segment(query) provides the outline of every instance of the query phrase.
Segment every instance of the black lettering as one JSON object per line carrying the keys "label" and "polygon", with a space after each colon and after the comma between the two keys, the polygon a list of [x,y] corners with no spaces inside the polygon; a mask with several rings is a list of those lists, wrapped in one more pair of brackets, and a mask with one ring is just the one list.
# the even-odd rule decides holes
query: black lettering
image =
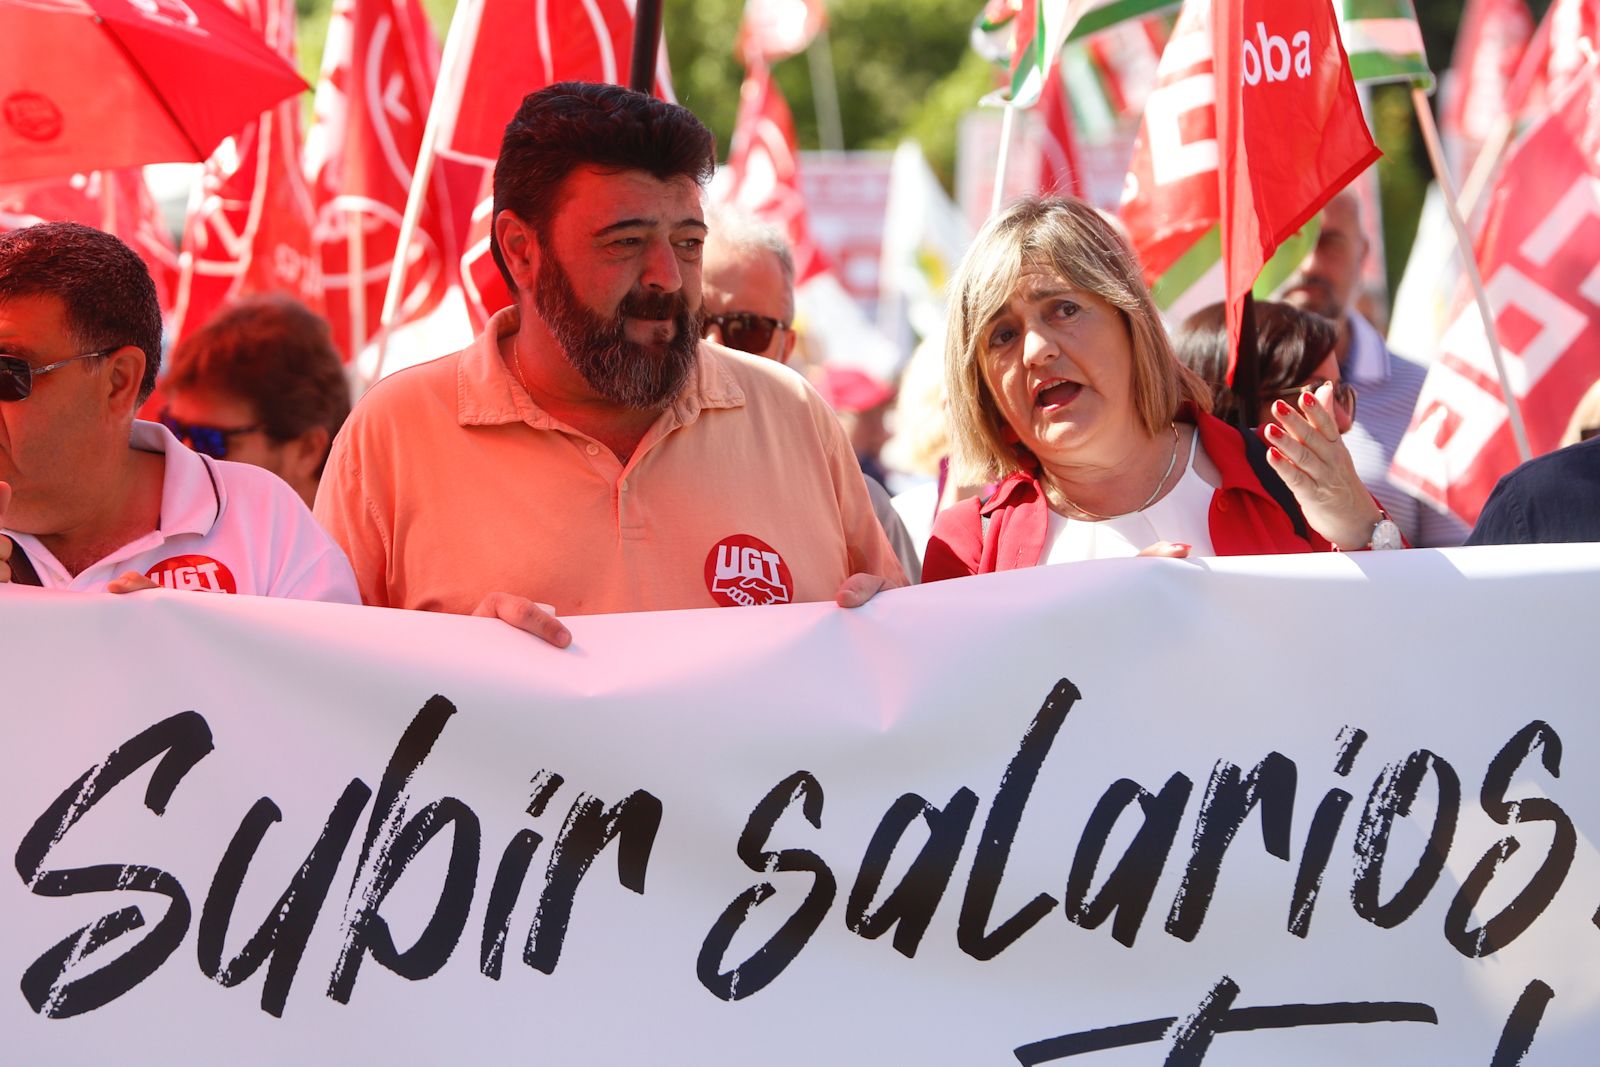
{"label": "black lettering", "polygon": [[485,976],[498,980],[501,976],[505,944],[508,935],[511,911],[515,906],[532,859],[543,839],[542,834],[525,829],[515,833],[503,852],[487,902],[480,948],[480,969]]}
{"label": "black lettering", "polygon": [[773,787],[753,810],[738,841],[737,853],[748,868],[757,873],[807,872],[813,876],[813,883],[801,904],[765,944],[738,966],[728,971],[718,970],[736,932],[752,910],[777,893],[771,882],[758,883],[741,893],[720,915],[704,939],[697,961],[697,977],[708,990],[726,1002],[745,998],[769,985],[800,953],[826,917],[838,889],[835,876],[823,860],[810,850],[788,849],[775,852],[763,850],[780,815],[798,799],[805,819],[819,830],[823,803],[822,786],[811,773],[799,770]]}
{"label": "black lettering", "polygon": [[1219,761],[1210,776],[1197,818],[1190,860],[1173,902],[1165,927],[1169,934],[1189,942],[1197,936],[1214,893],[1225,853],[1251,811],[1260,805],[1263,843],[1268,854],[1283,860],[1289,859],[1294,797],[1297,780],[1296,764],[1281,753],[1271,752],[1246,775],[1236,764]]}
{"label": "black lettering", "polygon": [[1021,937],[1057,905],[1056,899],[1042,891],[990,933],[988,927],[994,904],[1019,824],[1042,766],[1069,712],[1082,695],[1073,683],[1064,678],[1059,681],[1032,720],[995,793],[980,837],[958,919],[957,946],[980,962],[992,959]]}
{"label": "black lettering", "polygon": [[611,841],[618,838],[617,861],[619,883],[637,894],[644,894],[648,862],[664,811],[660,800],[646,791],[636,790],[608,810],[601,799],[581,792],[568,813],[552,847],[545,884],[524,951],[524,962],[545,974],[552,973],[558,963],[571,917],[576,890],[593,862]]}
{"label": "black lettering", "polygon": [[1163,1067],[1201,1067],[1211,1043],[1227,1016],[1240,991],[1239,984],[1224,974],[1202,998],[1195,1012],[1186,1018],[1172,1031],[1168,1052]]}
{"label": "black lettering", "polygon": [[[1356,870],[1350,896],[1356,913],[1381,928],[1393,928],[1408,919],[1422,904],[1444,870],[1459,814],[1461,790],[1458,776],[1449,763],[1428,750],[1416,750],[1402,763],[1388,764],[1375,780],[1358,827],[1355,844]],[[1438,785],[1439,803],[1430,836],[1413,872],[1387,905],[1379,902],[1381,875],[1395,818],[1409,816],[1422,782],[1431,767]]]}
{"label": "black lettering", "polygon": [[1516,1067],[1521,1064],[1530,1049],[1546,1008],[1555,995],[1553,989],[1542,981],[1536,979],[1528,983],[1509,1016],[1489,1067]]}
{"label": "black lettering", "polygon": [[261,1009],[280,1018],[301,959],[350,839],[372,790],[358,779],[353,779],[342,793],[314,845],[265,920],[231,962],[222,963],[227,932],[245,875],[269,827],[282,819],[281,811],[270,798],[262,797],[244,817],[216,870],[197,927],[199,967],[205,975],[226,987],[234,987],[251,976],[267,958],[271,958],[261,996]]}
{"label": "black lettering", "polygon": [[[534,854],[544,839],[537,831],[523,830],[515,834],[503,852],[486,906],[480,952],[480,969],[485,976],[498,980],[502,971],[505,944],[509,933],[510,915],[517,902]],[[536,818],[541,816],[548,804],[564,781],[562,775],[542,769],[529,781],[533,787],[527,813]]]}
{"label": "black lettering", "polygon": [[76,964],[127,933],[145,926],[139,907],[122,908],[83,927],[56,943],[26,969],[21,984],[23,995],[35,1013],[63,1019],[99,1008],[124,994],[155,972],[182,942],[192,911],[180,882],[168,872],[142,864],[109,864],[45,871],[44,862],[70,829],[111,790],[146,764],[156,760],[143,804],[157,816],[163,815],[178,784],[214,747],[208,724],[196,711],[186,711],[156,723],[120,746],[64,790],[23,837],[15,856],[16,871],[32,893],[53,898],[89,893],[135,891],[167,897],[166,911],[151,931],[120,956],[89,974],[69,978]]}
{"label": "black lettering", "polygon": [[[1152,794],[1131,779],[1122,779],[1110,786],[1098,801],[1079,840],[1067,881],[1063,908],[1069,921],[1093,930],[1115,911],[1112,935],[1121,945],[1132,947],[1178,833],[1183,813],[1192,790],[1192,780],[1181,774],[1173,774],[1158,794]],[[1144,819],[1133,839],[1093,900],[1087,899],[1109,835],[1124,811],[1137,801]]]}
{"label": "black lettering", "polygon": [[[847,902],[846,924],[854,933],[872,940],[898,924],[892,943],[896,951],[912,959],[947,888],[976,811],[978,796],[964,786],[955,792],[943,810],[934,807],[916,793],[903,794],[885,814],[870,841]],[[928,827],[928,838],[905,874],[876,911],[868,911],[877,894],[890,861],[908,826],[920,816]]]}
{"label": "black lettering", "polygon": [[[351,891],[354,912],[347,925],[344,942],[330,978],[328,996],[348,1004],[363,959],[369,953],[377,963],[410,980],[421,980],[437,972],[448,959],[464,927],[475,887],[481,832],[475,813],[457,798],[447,797],[428,805],[406,822],[406,788],[430,752],[456,708],[442,696],[434,696],[423,706],[401,737],[381,780]],[[408,950],[400,951],[380,910],[382,902],[423,847],[447,827],[453,828],[452,849],[438,903],[418,940]]]}
{"label": "black lettering", "polygon": [[1498,824],[1511,827],[1532,822],[1553,823],[1553,839],[1542,865],[1512,902],[1477,929],[1468,929],[1474,909],[1498,870],[1520,848],[1517,838],[1508,834],[1484,853],[1457,891],[1445,918],[1445,935],[1450,944],[1468,958],[1480,958],[1500,950],[1521,935],[1548,907],[1563,883],[1575,857],[1577,837],[1574,825],[1561,807],[1553,801],[1539,796],[1509,802],[1504,798],[1512,778],[1530,754],[1539,749],[1544,769],[1559,779],[1562,747],[1560,738],[1546,722],[1534,721],[1522,728],[1490,762],[1481,790],[1480,803],[1486,813]]}
{"label": "black lettering", "polygon": [[[1326,793],[1313,815],[1301,857],[1294,892],[1289,911],[1287,931],[1301,938],[1308,936],[1312,915],[1334,844],[1353,798],[1352,794],[1343,789],[1333,788]],[[1333,770],[1341,776],[1349,776],[1355,759],[1368,736],[1364,731],[1345,726],[1339,736],[1340,747]]]}

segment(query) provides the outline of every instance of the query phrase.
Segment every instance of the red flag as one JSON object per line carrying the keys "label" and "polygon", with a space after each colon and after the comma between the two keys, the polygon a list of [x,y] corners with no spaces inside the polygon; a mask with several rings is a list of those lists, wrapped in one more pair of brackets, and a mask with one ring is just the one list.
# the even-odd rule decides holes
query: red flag
{"label": "red flag", "polygon": [[1047,74],[1037,112],[1040,126],[1039,134],[1040,164],[1039,189],[1045,193],[1084,196],[1085,190],[1072,121],[1071,109],[1062,80],[1059,59]]}
{"label": "red flag", "polygon": [[[1591,62],[1571,83],[1568,93],[1512,152],[1494,188],[1477,252],[1514,396],[1518,398],[1532,450],[1536,455],[1556,447],[1577,399],[1600,374],[1600,276],[1593,251],[1600,238],[1600,67]],[[1475,301],[1464,291],[1457,299],[1457,313],[1421,392],[1411,426],[1396,452],[1391,476],[1473,524],[1496,480],[1517,465],[1518,457],[1496,372]]]}
{"label": "red flag", "polygon": [[1477,152],[1493,132],[1497,122],[1505,116],[1510,87],[1533,32],[1533,22],[1526,0],[1468,0],[1454,51],[1452,68],[1446,80],[1439,123],[1441,133],[1458,158],[1452,162],[1460,174],[1469,171]]}
{"label": "red flag", "polygon": [[811,235],[799,174],[797,144],[790,109],[765,66],[759,64],[747,71],[727,162],[719,172],[712,191],[715,200],[733,205],[783,229],[788,236],[795,262],[797,286],[826,271],[829,266]]}
{"label": "red flag", "polygon": [[1217,137],[1220,150],[1220,200],[1230,345],[1228,374],[1231,382],[1244,299],[1272,252],[1380,155],[1367,129],[1330,0],[1217,0],[1212,20],[1217,94]]}
{"label": "red flag", "polygon": [[1590,56],[1600,50],[1600,0],[1554,0],[1530,41],[1507,95],[1509,113],[1515,118],[1534,120],[1548,112],[1552,101],[1565,95]]}
{"label": "red flag", "polygon": [[1211,0],[1187,0],[1159,62],[1156,83],[1147,98],[1124,189],[1121,215],[1149,285],[1165,274],[1216,224],[1220,214],[1215,74],[1212,56]]}
{"label": "red flag", "polygon": [[769,64],[804,51],[826,24],[826,14],[823,0],[746,0],[743,17],[735,50],[747,66],[762,63]]}
{"label": "red flag", "polygon": [[[184,234],[174,314],[177,337],[202,324],[225,302],[250,293],[284,290],[321,312],[322,282],[312,245],[313,202],[300,168],[301,126],[299,98],[292,98],[270,110],[222,145],[203,168],[199,206],[188,218]],[[262,33],[267,43],[291,60],[294,54],[295,9],[292,0],[228,0],[231,8]]]}
{"label": "red flag", "polygon": [[[452,122],[446,152],[492,167],[505,127],[526,94],[549,84],[570,80],[622,84],[626,82],[631,56],[635,6],[632,0],[586,0],[581,4],[554,0],[533,0],[532,7],[509,0],[485,0]],[[656,96],[673,100],[664,44],[658,54]]]}
{"label": "red flag", "polygon": [[[317,207],[315,237],[330,323],[338,347],[350,360],[378,330],[402,219],[438,71],[439,45],[417,0],[340,0],[333,9],[315,102],[315,115],[306,143],[306,169]],[[478,177],[459,163],[439,161],[430,175],[428,198],[408,252],[408,266],[396,326],[423,317],[436,308],[457,275],[463,234]],[[351,288],[358,259],[363,283]],[[358,227],[359,246],[352,240],[352,227]]]}
{"label": "red flag", "polygon": [[[464,60],[465,75],[454,89],[443,86],[439,92],[456,96],[440,102],[449,108],[448,134],[440,155],[479,164],[485,171],[474,177],[480,191],[471,213],[460,270],[467,302],[475,327],[481,329],[489,316],[512,301],[488,250],[492,214],[492,170],[505,127],[526,94],[559,81],[624,82],[631,60],[635,5],[632,0],[586,0],[582,4],[548,0],[534,0],[533,8],[507,0],[485,0],[475,31],[472,54]],[[664,42],[658,53],[655,96],[674,101]]]}
{"label": "red flag", "polygon": [[76,175],[66,179],[52,179],[0,187],[0,233],[47,221],[70,221],[92,226],[117,236],[137,252],[151,271],[164,315],[170,314],[177,269],[177,250],[173,247],[166,225],[138,167]]}
{"label": "red flag", "polygon": [[493,209],[492,170],[481,170],[482,178],[469,224],[467,243],[462,256],[461,277],[465,300],[476,330],[481,330],[493,313],[512,304],[512,297],[494,260],[490,248],[490,234]]}

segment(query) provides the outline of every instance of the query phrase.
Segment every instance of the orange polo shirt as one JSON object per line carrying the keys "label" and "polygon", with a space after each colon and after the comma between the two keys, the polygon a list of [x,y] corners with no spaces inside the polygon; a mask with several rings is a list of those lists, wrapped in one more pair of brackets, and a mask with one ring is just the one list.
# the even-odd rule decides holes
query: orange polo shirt
{"label": "orange polo shirt", "polygon": [[703,342],[696,374],[648,432],[625,465],[602,444],[542,411],[514,379],[499,355],[496,339],[518,329],[517,308],[497,313],[471,347],[383,379],[358,404],[332,447],[314,513],[350,557],[363,599],[371,605],[470,613],[489,592],[506,591],[551,604],[563,615],[830,600],[850,573],[871,572],[903,586],[905,577],[873,513],[856,460],[831,410],[799,375],[781,365]]}

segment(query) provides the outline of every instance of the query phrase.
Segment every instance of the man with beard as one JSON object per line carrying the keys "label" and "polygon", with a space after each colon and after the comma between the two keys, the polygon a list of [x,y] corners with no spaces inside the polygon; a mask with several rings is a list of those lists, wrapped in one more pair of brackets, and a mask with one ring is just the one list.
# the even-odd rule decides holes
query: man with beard
{"label": "man with beard", "polygon": [[1334,321],[1337,331],[1336,351],[1342,378],[1354,385],[1358,402],[1353,426],[1343,437],[1364,483],[1413,546],[1442,547],[1459,545],[1468,533],[1465,526],[1388,478],[1395,451],[1410,422],[1427,369],[1387,348],[1384,338],[1354,305],[1369,243],[1362,226],[1359,199],[1347,189],[1324,207],[1318,241],[1282,294],[1285,301]]}
{"label": "man with beard", "polygon": [[316,514],[350,555],[366,603],[496,616],[562,647],[572,639],[556,615],[826,600],[853,607],[905,579],[867,500],[858,466],[828,407],[799,377],[772,363],[701,341],[702,186],[713,170],[714,141],[687,110],[614,86],[562,82],[528,96],[507,128],[496,167],[491,251],[515,299],[467,349],[384,379],[357,406],[335,444],[317,497]]}

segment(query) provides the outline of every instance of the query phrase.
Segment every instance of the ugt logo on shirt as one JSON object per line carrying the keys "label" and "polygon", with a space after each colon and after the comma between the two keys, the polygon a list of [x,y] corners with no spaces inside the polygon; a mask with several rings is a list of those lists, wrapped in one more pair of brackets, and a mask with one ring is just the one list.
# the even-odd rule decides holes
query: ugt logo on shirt
{"label": "ugt logo on shirt", "polygon": [[713,546],[705,562],[705,576],[708,589],[716,602],[723,606],[745,606],[790,603],[793,597],[793,580],[787,564],[771,546],[749,534],[736,534],[723,539]]}
{"label": "ugt logo on shirt", "polygon": [[145,574],[148,578],[164,588],[231,593],[237,593],[236,580],[226,565],[212,558],[201,555],[183,555],[169,558],[158,563]]}

